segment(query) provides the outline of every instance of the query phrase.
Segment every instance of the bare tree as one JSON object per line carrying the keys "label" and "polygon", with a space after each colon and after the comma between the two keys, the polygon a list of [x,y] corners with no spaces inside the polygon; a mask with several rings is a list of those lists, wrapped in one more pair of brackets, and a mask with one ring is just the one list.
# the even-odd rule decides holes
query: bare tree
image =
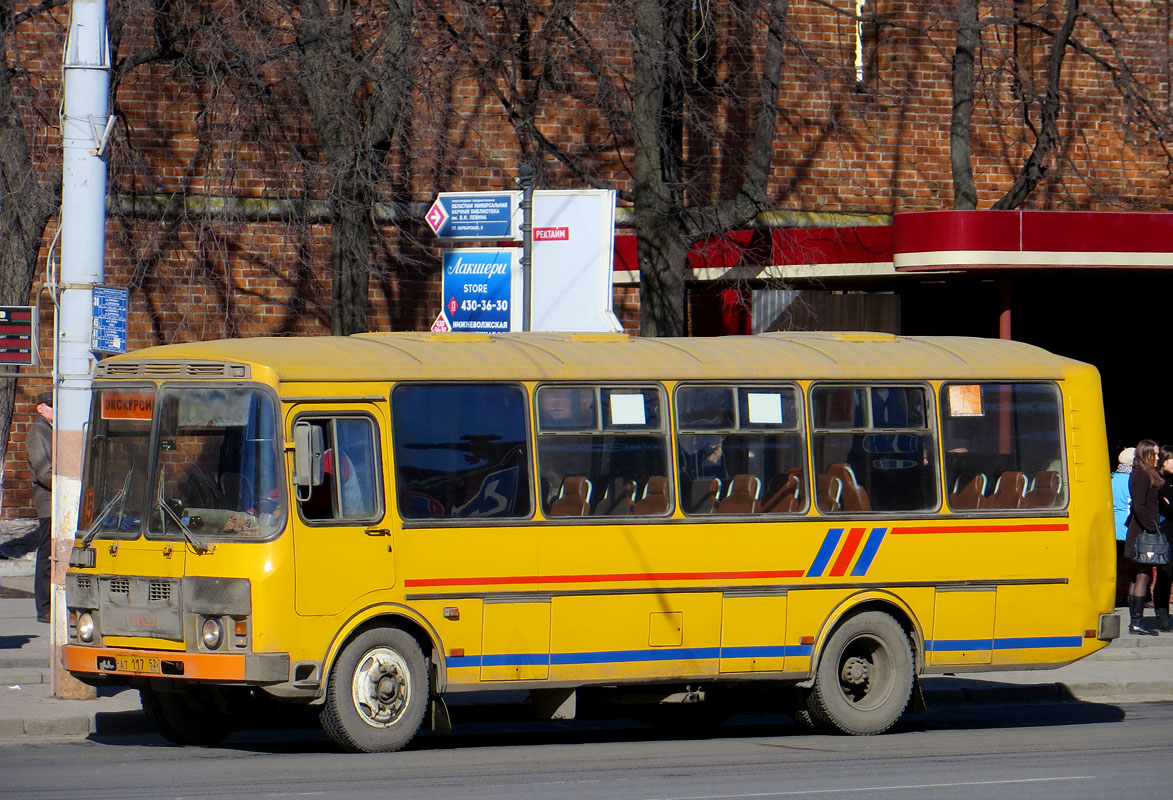
{"label": "bare tree", "polygon": [[[584,8],[566,0],[537,5],[521,0],[498,0],[499,16],[487,24],[466,1],[451,9],[436,0],[428,0],[430,9],[469,61],[473,71],[506,112],[526,156],[542,173],[561,169],[566,178],[593,186],[617,188],[620,199],[634,203],[641,273],[641,332],[645,335],[684,335],[686,255],[693,242],[744,226],[769,205],[768,189],[789,0],[745,0],[724,4],[686,0],[636,0],[628,5],[617,4],[602,26],[592,30]],[[576,147],[542,128],[566,99],[592,118],[577,123],[588,130],[595,121],[606,127],[589,137],[596,145]],[[626,25],[634,48],[629,70],[616,70],[607,61],[615,28]],[[698,151],[697,141],[720,141],[720,159]],[[714,121],[718,104],[733,122],[722,137]],[[709,79],[723,68],[733,73],[719,88]],[[714,170],[720,172],[719,196],[712,196]],[[596,144],[604,141],[612,153],[604,155]],[[586,94],[582,86],[594,83],[594,95]],[[560,76],[567,70],[579,80]]]}
{"label": "bare tree", "polygon": [[[1157,144],[1171,165],[1170,146],[1173,126],[1168,103],[1158,98],[1159,86],[1146,84],[1140,73],[1151,79],[1160,56],[1150,51],[1160,40],[1160,32],[1145,46],[1143,4],[1111,3],[1084,3],[1079,0],[1029,4],[1021,0],[1010,2],[1010,14],[979,17],[977,0],[957,0],[955,8],[956,36],[952,73],[953,99],[950,140],[955,209],[977,208],[977,189],[973,177],[972,115],[975,102],[980,99],[996,111],[1013,102],[1021,122],[1022,140],[1011,151],[1022,155],[1009,188],[990,206],[994,209],[1013,209],[1022,206],[1049,177],[1055,164],[1074,162],[1070,150],[1079,137],[1065,132],[1065,105],[1072,106],[1075,91],[1065,80],[1065,66],[1073,57],[1094,68],[1090,71],[1115,89],[1114,105],[1119,107],[1119,137]],[[993,74],[1006,80],[982,80],[977,64],[984,60]],[[1036,65],[1033,41],[1046,42],[1045,57]],[[1084,173],[1078,177],[1091,185],[1095,177]],[[1009,101],[999,94],[1008,85]],[[1169,61],[1166,42],[1163,57]]]}
{"label": "bare tree", "polygon": [[359,3],[301,0],[296,20],[299,79],[324,148],[330,184],[331,225],[331,265],[334,276],[334,334],[346,334],[368,330],[367,315],[373,223],[372,213],[380,182],[386,179],[387,158],[400,132],[410,105],[406,98],[412,84],[411,46],[414,11],[413,0],[390,0],[381,10],[377,4],[369,5],[360,16]]}
{"label": "bare tree", "polygon": [[[49,222],[60,204],[61,170],[40,169],[31,139],[32,132],[47,123],[37,118],[38,107],[53,106],[38,95],[14,48],[15,37],[20,28],[36,22],[52,9],[65,4],[66,0],[46,0],[17,12],[15,1],[0,2],[0,158],[0,305],[27,305],[36,275],[38,255]],[[15,400],[16,380],[4,377],[0,382],[0,463],[5,457]]]}
{"label": "bare tree", "polygon": [[952,67],[952,81],[953,103],[950,130],[951,169],[954,187],[954,209],[971,210],[977,208],[977,189],[974,181],[970,143],[975,88],[974,83],[974,62],[980,39],[978,19],[978,0],[957,0],[957,28],[956,45]]}

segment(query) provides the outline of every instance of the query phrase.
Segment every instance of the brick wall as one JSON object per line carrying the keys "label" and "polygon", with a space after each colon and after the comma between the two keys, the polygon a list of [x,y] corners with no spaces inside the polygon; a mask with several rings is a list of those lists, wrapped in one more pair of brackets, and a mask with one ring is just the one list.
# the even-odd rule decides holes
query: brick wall
{"label": "brick wall", "polygon": [[[172,21],[178,28],[219,12],[234,25],[188,43],[189,60],[143,66],[126,74],[117,88],[118,127],[110,149],[110,193],[247,199],[236,214],[144,218],[113,210],[108,223],[107,283],[131,287],[130,346],[231,336],[321,334],[330,332],[330,227],[320,215],[257,219],[266,201],[326,200],[333,184],[299,85],[291,30],[247,25],[236,13],[248,5],[259,20],[271,9],[263,0],[182,4]],[[949,207],[952,203],[949,140],[954,2],[872,2],[878,24],[867,28],[866,79],[856,86],[854,21],[814,0],[792,1],[769,191],[776,207],[822,211],[888,212]],[[1069,51],[1063,77],[1062,154],[1027,204],[1033,208],[1160,209],[1170,205],[1170,164],[1140,111],[1169,119],[1169,21],[1167,5],[1131,0],[1087,0],[1075,37],[1090,53],[1112,60],[1115,48],[1128,58],[1153,105],[1143,109],[1125,104],[1112,78],[1087,54]],[[456,12],[466,4],[442,0],[469,51],[453,46],[443,25],[421,11],[412,63],[421,65],[410,93],[410,125],[393,144],[377,197],[384,204],[427,203],[438,190],[510,189],[524,150],[514,125],[482,74],[495,46],[516,47],[516,18]],[[530,21],[532,68],[516,85],[522,97],[539,86],[537,129],[593,177],[628,192],[632,153],[628,90],[632,79],[630,4],[548,0]],[[743,165],[737,155],[753,131],[747,109],[764,40],[762,20],[737,20],[729,3],[711,3],[694,33],[701,47],[689,70],[705,88],[693,97],[687,129],[689,198],[704,203],[734,190]],[[980,207],[988,207],[1008,189],[1032,142],[1017,100],[1044,78],[1049,37],[992,25],[984,29],[972,130],[973,162]],[[370,324],[373,329],[425,330],[439,309],[438,249],[418,223],[377,228],[371,251]],[[60,173],[57,96],[66,9],[56,9],[9,38],[23,70],[18,87],[39,170],[49,177]],[[31,516],[22,443],[33,397],[46,383],[23,379],[4,469],[3,516]],[[111,12],[125,12],[119,58],[148,46],[155,21],[146,0],[123,0]],[[552,189],[584,186],[571,169],[548,155],[539,156],[539,184]],[[625,285],[615,289],[615,312],[626,328],[638,330],[639,290]],[[242,81],[208,65],[227,54],[258,67],[258,80]],[[1054,29],[1062,3],[1036,4],[1038,25]],[[984,2],[982,17],[1008,17],[1019,2]],[[573,20],[578,40],[558,26],[554,9]],[[1030,67],[1017,76],[1003,67],[1011,54]],[[42,343],[51,346],[52,318],[45,314]],[[361,7],[356,24],[364,31],[375,25]],[[1102,19],[1113,38],[1098,34],[1092,19]]]}

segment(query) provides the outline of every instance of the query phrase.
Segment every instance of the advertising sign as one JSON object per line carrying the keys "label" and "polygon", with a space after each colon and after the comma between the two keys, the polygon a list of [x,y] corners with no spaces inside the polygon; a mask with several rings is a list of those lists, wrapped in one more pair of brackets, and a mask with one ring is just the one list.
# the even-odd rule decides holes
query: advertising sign
{"label": "advertising sign", "polygon": [[452,331],[501,332],[512,330],[514,301],[521,296],[519,262],[520,252],[517,248],[463,248],[443,253],[443,284],[444,312]]}
{"label": "advertising sign", "polygon": [[34,364],[36,335],[35,330],[36,317],[32,306],[0,306],[0,366],[30,366]]}
{"label": "advertising sign", "polygon": [[441,192],[425,216],[427,224],[439,238],[456,240],[461,239],[491,239],[520,241],[520,211],[521,191],[505,191],[501,192]]}
{"label": "advertising sign", "polygon": [[574,331],[617,332],[623,329],[612,311],[612,277],[614,246],[615,191],[610,190],[536,190],[533,201],[533,230],[530,322],[532,331]]}

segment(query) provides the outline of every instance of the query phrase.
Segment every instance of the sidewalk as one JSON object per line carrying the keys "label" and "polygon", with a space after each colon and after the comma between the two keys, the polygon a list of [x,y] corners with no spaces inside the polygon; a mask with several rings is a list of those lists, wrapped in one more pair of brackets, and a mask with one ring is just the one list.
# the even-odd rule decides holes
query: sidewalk
{"label": "sidewalk", "polygon": [[35,568],[35,543],[31,539],[38,522],[34,519],[19,519],[17,520],[0,520],[0,586],[8,578],[33,577]]}
{"label": "sidewalk", "polygon": [[[49,626],[35,621],[30,578],[0,578],[0,740],[14,740],[26,737],[82,737],[149,730],[136,690],[114,688],[102,689],[94,700],[63,700],[52,697],[49,664]],[[1056,670],[972,673],[964,677],[928,676],[921,681],[928,706],[1071,700],[1114,703],[1154,701],[1173,702],[1173,633],[1150,638],[1126,635],[1092,657]]]}

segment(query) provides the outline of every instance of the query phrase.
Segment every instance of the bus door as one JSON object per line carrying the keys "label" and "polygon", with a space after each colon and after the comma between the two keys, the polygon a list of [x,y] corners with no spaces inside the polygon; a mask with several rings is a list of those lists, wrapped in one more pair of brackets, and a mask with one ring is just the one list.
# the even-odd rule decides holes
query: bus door
{"label": "bus door", "polygon": [[[291,417],[295,440],[308,444],[308,481],[294,478],[293,521],[295,560],[295,609],[300,616],[340,614],[365,595],[393,586],[396,580],[391,530],[386,510],[382,437],[387,428],[387,407],[380,403],[355,403],[337,406],[307,405],[294,408]],[[296,476],[296,464],[291,464],[290,474]]]}

